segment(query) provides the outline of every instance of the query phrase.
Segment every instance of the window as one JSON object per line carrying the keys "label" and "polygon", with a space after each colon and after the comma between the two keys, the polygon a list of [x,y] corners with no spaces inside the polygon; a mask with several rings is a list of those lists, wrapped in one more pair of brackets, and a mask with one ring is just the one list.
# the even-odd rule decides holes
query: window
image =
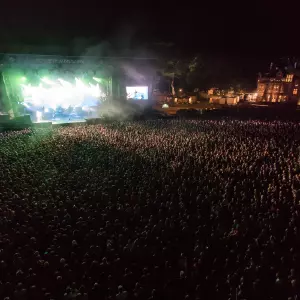
{"label": "window", "polygon": [[286,78],[286,82],[292,82],[293,76],[292,74],[288,74]]}
{"label": "window", "polygon": [[295,88],[293,91],[293,95],[297,95],[298,93],[298,89]]}

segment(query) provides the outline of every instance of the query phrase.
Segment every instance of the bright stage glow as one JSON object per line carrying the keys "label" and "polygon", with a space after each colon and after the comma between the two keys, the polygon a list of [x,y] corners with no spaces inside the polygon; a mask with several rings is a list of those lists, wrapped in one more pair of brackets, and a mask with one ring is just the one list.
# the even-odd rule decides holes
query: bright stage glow
{"label": "bright stage glow", "polygon": [[148,100],[148,86],[137,86],[133,87],[126,87],[127,99],[142,100]]}
{"label": "bright stage glow", "polygon": [[51,80],[46,77],[43,77],[40,84],[36,86],[32,86],[31,84],[21,84],[22,93],[24,104],[31,106],[44,107],[44,109],[55,109],[59,107],[65,108],[65,109],[70,107],[97,106],[98,102],[100,98],[105,96],[101,91],[98,83],[96,84],[85,84],[81,79],[75,78],[75,85],[69,82],[62,79],[55,80]]}

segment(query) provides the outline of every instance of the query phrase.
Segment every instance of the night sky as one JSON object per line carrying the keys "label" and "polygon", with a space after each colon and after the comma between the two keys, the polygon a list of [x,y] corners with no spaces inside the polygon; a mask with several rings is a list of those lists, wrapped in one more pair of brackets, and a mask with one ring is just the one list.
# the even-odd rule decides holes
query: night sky
{"label": "night sky", "polygon": [[185,1],[135,2],[101,2],[85,1],[77,2],[52,0],[47,2],[41,1],[5,2],[5,9],[1,9],[0,16],[0,36],[2,48],[7,44],[16,42],[30,44],[65,44],[77,38],[92,38],[93,43],[107,41],[117,48],[139,48],[148,47],[159,42],[171,42],[175,44],[178,51],[183,55],[189,55],[195,53],[208,53],[212,55],[217,55],[229,60],[234,60],[248,68],[259,70],[267,62],[285,55],[291,55],[300,56],[299,19],[299,5],[290,1],[282,2],[279,6],[273,1],[224,1],[220,2],[212,1]]}

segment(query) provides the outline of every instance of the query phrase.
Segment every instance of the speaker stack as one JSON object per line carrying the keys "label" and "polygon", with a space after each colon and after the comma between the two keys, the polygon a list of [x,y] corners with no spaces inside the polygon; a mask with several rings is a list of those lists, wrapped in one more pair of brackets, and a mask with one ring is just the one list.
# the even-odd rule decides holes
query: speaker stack
{"label": "speaker stack", "polygon": [[31,115],[26,115],[17,117],[11,120],[9,115],[0,115],[0,125],[1,131],[14,130],[20,130],[28,128],[32,126],[32,122],[30,116]]}
{"label": "speaker stack", "polygon": [[16,117],[11,121],[13,121],[18,124],[27,125],[32,125],[32,123],[30,115],[24,115],[22,116]]}
{"label": "speaker stack", "polygon": [[4,115],[0,115],[0,122],[1,124],[4,123],[8,122],[10,120],[10,116],[7,114],[2,114]]}

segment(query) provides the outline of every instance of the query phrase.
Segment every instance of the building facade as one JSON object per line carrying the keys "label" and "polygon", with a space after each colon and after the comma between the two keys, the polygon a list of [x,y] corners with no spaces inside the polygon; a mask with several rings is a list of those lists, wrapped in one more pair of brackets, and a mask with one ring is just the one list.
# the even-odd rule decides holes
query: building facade
{"label": "building facade", "polygon": [[293,69],[286,72],[278,71],[274,74],[268,74],[259,78],[257,84],[257,102],[267,102],[280,103],[287,102],[298,103],[300,99],[300,74],[299,70]]}

